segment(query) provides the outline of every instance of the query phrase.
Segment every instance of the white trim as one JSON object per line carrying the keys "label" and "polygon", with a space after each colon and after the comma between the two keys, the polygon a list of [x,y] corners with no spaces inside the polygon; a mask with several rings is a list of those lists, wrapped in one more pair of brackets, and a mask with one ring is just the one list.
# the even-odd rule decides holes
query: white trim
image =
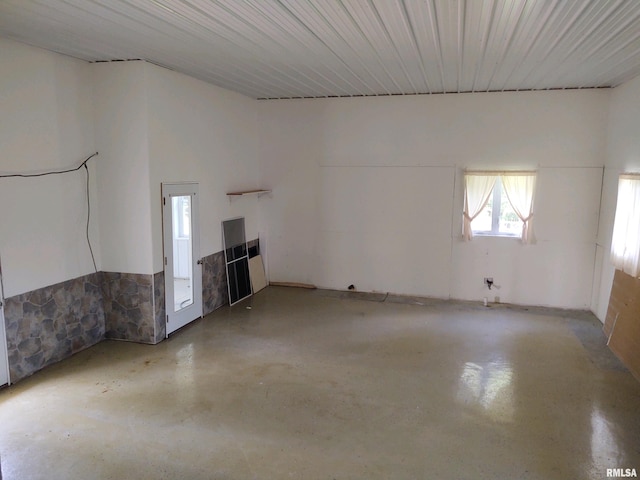
{"label": "white trim", "polygon": [[[0,350],[3,353],[0,357],[0,370],[4,370],[6,374],[6,384],[11,386],[8,352],[8,344],[6,334],[4,311],[4,298],[1,265],[0,268],[0,343],[1,341]],[[4,385],[4,378],[2,374],[0,374],[0,386]]]}
{"label": "white trim", "polygon": [[[161,183],[162,200],[163,236],[163,256],[165,261],[163,266],[165,287],[166,337],[194,320],[203,316],[202,293],[202,265],[200,261],[199,198],[199,184],[194,182]],[[173,231],[171,198],[177,196],[191,196],[191,237],[192,293],[193,303],[177,312],[174,307],[173,252]]]}

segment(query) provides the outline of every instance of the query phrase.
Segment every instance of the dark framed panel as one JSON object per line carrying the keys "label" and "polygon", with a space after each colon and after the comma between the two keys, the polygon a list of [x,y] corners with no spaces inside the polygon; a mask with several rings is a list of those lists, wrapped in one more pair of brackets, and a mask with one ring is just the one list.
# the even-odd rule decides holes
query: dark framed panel
{"label": "dark framed panel", "polygon": [[222,222],[223,238],[228,285],[229,300],[230,306],[252,295],[248,264],[248,254],[246,241],[244,217],[230,219]]}

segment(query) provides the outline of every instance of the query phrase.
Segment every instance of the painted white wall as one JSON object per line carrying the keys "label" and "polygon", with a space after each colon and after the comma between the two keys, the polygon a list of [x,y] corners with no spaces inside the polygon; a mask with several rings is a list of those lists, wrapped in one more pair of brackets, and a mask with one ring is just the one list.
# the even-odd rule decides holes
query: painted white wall
{"label": "painted white wall", "polygon": [[94,85],[94,116],[97,146],[99,153],[97,172],[100,204],[100,217],[102,256],[102,270],[107,271],[146,274],[154,273],[152,264],[151,207],[147,94],[145,61],[97,63],[91,65]]}
{"label": "painted white wall", "polygon": [[[476,237],[470,242],[464,242],[454,231],[451,294],[452,298],[475,299],[486,297],[492,302],[497,295],[502,301],[526,305],[542,305],[571,308],[589,308],[591,296],[595,256],[595,241],[597,229],[602,173],[602,167],[542,167],[538,167],[534,220],[534,231],[537,242],[533,245],[524,245],[518,240],[507,238]],[[462,171],[460,171],[459,186],[456,195],[456,212],[462,212]],[[489,291],[483,284],[483,277],[493,277],[495,282],[500,288]]]}
{"label": "painted white wall", "polygon": [[257,116],[255,101],[247,97],[151,64],[145,64],[149,120],[150,204],[153,244],[153,271],[163,270],[161,195],[161,182],[199,182],[200,202],[200,255],[205,256],[222,250],[221,221],[241,215],[245,217],[247,240],[258,237],[258,202],[265,201],[254,196],[230,200],[225,193],[237,190],[258,188]]}
{"label": "painted white wall", "polygon": [[454,169],[449,167],[320,167],[319,215],[316,219],[316,256],[314,260],[314,283],[344,289],[353,283],[360,290],[418,294],[428,291],[433,296],[442,297],[448,296],[452,212],[450,203],[441,200],[451,198],[454,184]]}
{"label": "painted white wall", "polygon": [[274,190],[271,196],[262,200],[259,205],[261,229],[266,239],[268,257],[265,261],[270,281],[284,281],[314,283],[315,264],[322,260],[316,247],[317,237],[316,223],[320,213],[319,205],[320,189],[320,167],[324,152],[323,143],[323,129],[326,121],[324,111],[329,107],[329,102],[300,100],[298,101],[258,102],[260,169],[260,185]]}
{"label": "painted white wall", "polygon": [[[240,214],[247,217],[248,239],[260,235],[268,242],[271,279],[315,283],[322,287],[343,288],[353,282],[360,289],[478,300],[487,293],[481,283],[482,276],[494,276],[502,301],[581,308],[588,305],[604,319],[613,272],[608,260],[618,172],[640,169],[638,132],[640,85],[638,78],[612,91],[535,92],[257,102],[242,96],[143,62],[90,64],[0,38],[0,171],[36,171],[75,165],[95,150],[101,151],[95,163],[90,163],[94,196],[91,233],[99,269],[149,274],[162,269],[160,182],[197,180],[201,186],[202,256],[222,249],[220,221]],[[0,249],[5,274],[5,295],[10,296],[91,272],[93,268],[84,237],[86,208],[83,174],[32,180],[1,180]],[[539,174],[536,202],[536,246],[523,246],[513,239],[477,238],[468,244],[459,240],[463,168],[538,168]],[[272,197],[227,199],[226,191],[259,187],[274,188]],[[608,120],[608,143],[600,226],[595,246],[600,175],[605,156]],[[592,283],[593,263],[599,273]]]}
{"label": "painted white wall", "polygon": [[[96,150],[93,125],[91,67],[88,63],[0,38],[0,172],[5,173],[42,171],[75,167]],[[84,169],[75,173],[31,179],[0,179],[0,255],[2,259],[5,297],[12,296],[90,273],[93,266],[85,235],[87,208]],[[96,159],[90,161],[92,201],[92,215],[90,233],[97,262],[100,269],[100,249],[96,189]]]}
{"label": "painted white wall", "polygon": [[640,76],[614,89],[611,93],[609,108],[608,135],[600,217],[597,245],[598,251],[597,280],[591,308],[601,321],[605,319],[615,270],[609,259],[617,197],[618,177],[621,172],[640,172]]}
{"label": "painted white wall", "polygon": [[[608,91],[564,91],[276,101],[259,101],[261,182],[273,188],[273,198],[260,204],[262,219],[268,229],[269,263],[271,280],[307,282],[323,287],[343,289],[353,282],[357,289],[478,300],[488,293],[482,282],[483,276],[492,276],[501,289],[495,293],[505,302],[579,308],[588,308],[591,298],[601,174],[605,151]],[[464,168],[534,169],[539,170],[536,217],[537,245],[523,246],[515,239],[485,238],[466,243],[460,241],[462,202],[462,172]]]}

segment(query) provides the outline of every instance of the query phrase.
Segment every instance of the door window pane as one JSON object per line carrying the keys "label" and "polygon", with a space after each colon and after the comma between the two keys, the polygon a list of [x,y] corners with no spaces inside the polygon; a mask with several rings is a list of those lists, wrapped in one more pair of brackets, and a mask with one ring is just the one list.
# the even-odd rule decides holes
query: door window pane
{"label": "door window pane", "polygon": [[191,196],[186,196],[177,196],[171,197],[172,205],[173,254],[174,290],[174,297],[173,301],[174,309],[174,313],[193,304],[192,242],[191,229]]}

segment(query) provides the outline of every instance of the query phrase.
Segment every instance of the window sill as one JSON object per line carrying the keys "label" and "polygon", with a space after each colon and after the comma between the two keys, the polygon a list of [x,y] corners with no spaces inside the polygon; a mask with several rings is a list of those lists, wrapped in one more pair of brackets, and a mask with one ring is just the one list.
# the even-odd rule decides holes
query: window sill
{"label": "window sill", "polygon": [[477,237],[492,238],[490,237],[500,238],[521,239],[521,236],[516,234],[497,233],[487,232],[473,232],[473,237]]}

